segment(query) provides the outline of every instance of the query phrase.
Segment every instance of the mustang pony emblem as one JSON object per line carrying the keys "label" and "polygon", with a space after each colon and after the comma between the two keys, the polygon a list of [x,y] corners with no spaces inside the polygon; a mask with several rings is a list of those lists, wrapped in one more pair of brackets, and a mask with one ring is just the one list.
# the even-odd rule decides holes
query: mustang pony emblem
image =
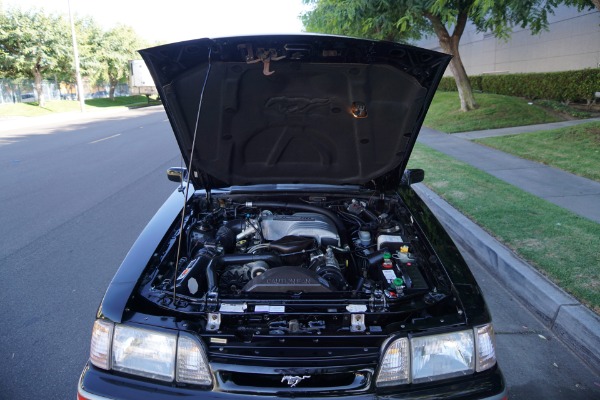
{"label": "mustang pony emblem", "polygon": [[287,384],[291,387],[295,387],[299,382],[303,380],[312,377],[310,376],[297,376],[285,375],[287,376],[283,376],[281,382],[287,381]]}

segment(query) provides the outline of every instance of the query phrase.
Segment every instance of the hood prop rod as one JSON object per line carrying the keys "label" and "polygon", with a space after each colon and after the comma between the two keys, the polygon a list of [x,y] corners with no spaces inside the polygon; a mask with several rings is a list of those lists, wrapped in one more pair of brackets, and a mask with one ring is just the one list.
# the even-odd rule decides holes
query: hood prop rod
{"label": "hood prop rod", "polygon": [[[176,281],[178,274],[178,270],[180,262],[180,257],[184,227],[185,216],[189,191],[190,180],[190,176],[193,172],[192,166],[193,164],[193,158],[199,123],[200,114],[204,95],[211,69],[211,61],[212,47],[208,47],[208,62],[207,69],[203,84],[201,89],[196,118],[193,139],[189,158],[188,173],[188,178],[186,184],[184,196],[184,202],[181,217],[181,225],[180,225],[175,268],[174,281]],[[176,301],[176,285],[173,286],[173,305]],[[210,201],[210,189],[207,189],[207,201]]]}

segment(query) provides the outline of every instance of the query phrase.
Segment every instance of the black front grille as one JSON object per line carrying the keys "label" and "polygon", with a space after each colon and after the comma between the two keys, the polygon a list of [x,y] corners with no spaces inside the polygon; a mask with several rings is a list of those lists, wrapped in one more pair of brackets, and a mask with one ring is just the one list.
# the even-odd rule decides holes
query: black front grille
{"label": "black front grille", "polygon": [[229,375],[229,379],[237,386],[262,388],[279,388],[283,389],[290,388],[294,381],[296,376],[300,378],[294,387],[301,388],[331,388],[346,387],[352,385],[356,378],[356,373],[333,373],[313,375],[289,375],[285,376],[280,374],[276,375],[229,372],[230,373],[223,373]]}
{"label": "black front grille", "polygon": [[219,365],[217,371],[217,384],[223,392],[238,393],[286,396],[306,393],[311,396],[322,395],[335,395],[341,393],[362,393],[369,390],[374,372],[372,368],[363,368],[336,370],[302,368],[290,369],[274,369],[266,368],[264,373],[259,373],[240,370],[227,370],[225,365]]}

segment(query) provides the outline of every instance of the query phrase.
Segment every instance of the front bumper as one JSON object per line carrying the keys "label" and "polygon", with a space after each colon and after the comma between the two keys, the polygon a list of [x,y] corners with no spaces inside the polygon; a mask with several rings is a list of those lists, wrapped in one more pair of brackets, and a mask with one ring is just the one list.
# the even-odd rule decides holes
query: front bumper
{"label": "front bumper", "polygon": [[78,400],[124,400],[145,399],[149,400],[182,399],[196,400],[203,399],[218,399],[273,400],[279,397],[292,397],[296,400],[331,397],[342,397],[351,400],[398,399],[416,399],[423,400],[439,398],[469,400],[473,399],[504,400],[508,398],[507,391],[501,371],[498,367],[484,373],[466,378],[421,384],[374,393],[372,388],[360,393],[351,390],[347,391],[341,390],[314,392],[309,392],[299,387],[291,389],[283,389],[266,394],[254,394],[250,392],[243,393],[224,391],[217,386],[210,391],[187,387],[164,384],[122,375],[115,374],[95,368],[88,363],[82,372],[78,387]]}

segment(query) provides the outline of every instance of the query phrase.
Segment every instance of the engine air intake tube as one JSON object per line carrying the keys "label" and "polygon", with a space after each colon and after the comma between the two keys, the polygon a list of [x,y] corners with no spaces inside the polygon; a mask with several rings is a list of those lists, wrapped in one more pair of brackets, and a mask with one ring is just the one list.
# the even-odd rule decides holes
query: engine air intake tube
{"label": "engine air intake tube", "polygon": [[318,213],[322,214],[330,218],[337,228],[340,238],[342,246],[343,247],[349,244],[348,233],[341,219],[333,212],[320,207],[307,204],[295,203],[274,202],[270,201],[255,201],[246,203],[246,206],[251,207],[285,208]]}

